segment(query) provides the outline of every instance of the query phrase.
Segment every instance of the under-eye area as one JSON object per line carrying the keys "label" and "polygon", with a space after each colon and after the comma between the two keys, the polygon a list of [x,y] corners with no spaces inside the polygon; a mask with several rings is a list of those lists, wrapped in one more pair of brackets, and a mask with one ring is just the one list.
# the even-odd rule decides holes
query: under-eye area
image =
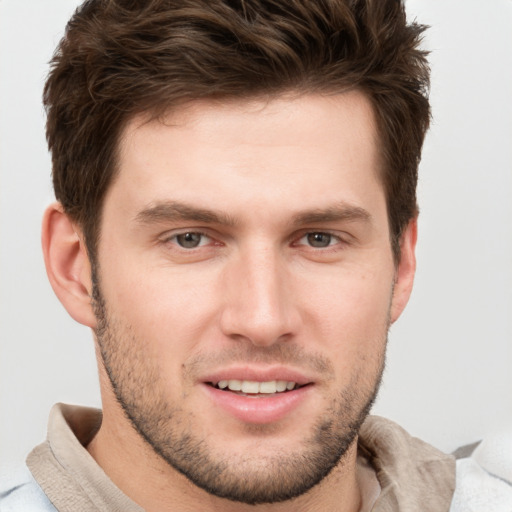
{"label": "under-eye area", "polygon": [[230,380],[223,380],[216,382],[209,382],[208,384],[214,388],[228,392],[233,392],[240,395],[270,395],[280,393],[284,393],[295,390],[308,385],[300,385],[293,381],[275,380],[261,382],[257,381],[241,380],[234,379]]}

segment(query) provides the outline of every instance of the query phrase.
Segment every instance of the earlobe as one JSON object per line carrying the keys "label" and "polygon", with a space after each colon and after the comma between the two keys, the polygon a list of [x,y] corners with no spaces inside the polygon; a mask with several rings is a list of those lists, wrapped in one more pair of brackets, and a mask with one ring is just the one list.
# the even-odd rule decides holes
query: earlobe
{"label": "earlobe", "polygon": [[64,212],[61,203],[54,203],[46,209],[43,219],[42,230],[42,245],[46,271],[52,287],[58,298],[68,312],[76,321],[92,328],[96,327],[96,322],[91,302],[92,287],[90,262],[83,240],[75,226],[70,219]]}
{"label": "earlobe", "polygon": [[417,237],[417,218],[413,218],[409,223],[400,240],[401,256],[400,261],[396,269],[394,288],[391,309],[391,324],[399,318],[407,303],[411,294],[413,285],[416,267],[416,259],[415,252]]}

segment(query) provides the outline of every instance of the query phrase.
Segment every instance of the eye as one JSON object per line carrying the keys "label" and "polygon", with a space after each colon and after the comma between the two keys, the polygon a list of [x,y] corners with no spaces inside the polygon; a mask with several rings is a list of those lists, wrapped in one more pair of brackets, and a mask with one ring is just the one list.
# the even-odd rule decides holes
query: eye
{"label": "eye", "polygon": [[310,246],[316,248],[325,248],[333,245],[339,243],[339,238],[329,233],[323,232],[310,232],[303,236],[299,242]]}
{"label": "eye", "polygon": [[186,233],[177,234],[170,238],[170,241],[174,241],[178,245],[183,248],[188,249],[193,249],[205,245],[210,242],[210,238],[204,234],[199,232],[184,232]]}

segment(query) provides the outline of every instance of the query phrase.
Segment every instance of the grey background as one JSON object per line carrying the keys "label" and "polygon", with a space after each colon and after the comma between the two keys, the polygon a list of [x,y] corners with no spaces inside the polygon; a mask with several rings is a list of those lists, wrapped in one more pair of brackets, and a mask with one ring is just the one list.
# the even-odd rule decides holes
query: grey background
{"label": "grey background", "polygon": [[[375,412],[398,421],[410,432],[447,451],[497,430],[512,427],[512,200],[512,1],[508,0],[408,0],[408,15],[432,26],[424,43],[432,52],[432,101],[434,122],[426,142],[420,173],[419,198],[421,207],[418,254],[418,270],[413,297],[404,315],[391,330],[387,372]],[[44,438],[47,413],[56,401],[100,405],[91,333],[72,321],[55,298],[45,276],[39,243],[40,219],[44,208],[52,199],[49,156],[44,141],[44,118],[40,98],[48,61],[77,0],[0,0],[0,433],[0,473],[23,460],[27,452]]]}

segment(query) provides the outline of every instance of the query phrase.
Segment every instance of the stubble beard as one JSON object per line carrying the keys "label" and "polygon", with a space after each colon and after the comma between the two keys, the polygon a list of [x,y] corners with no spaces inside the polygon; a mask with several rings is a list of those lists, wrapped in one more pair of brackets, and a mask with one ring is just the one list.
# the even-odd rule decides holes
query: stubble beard
{"label": "stubble beard", "polygon": [[[122,325],[107,312],[107,308],[96,278],[94,285],[93,302],[97,322],[96,337],[105,371],[109,378],[115,397],[135,430],[162,459],[198,487],[214,496],[251,505],[282,502],[302,495],[321,482],[343,459],[355,439],[377,396],[385,363],[385,347],[379,357],[380,363],[372,376],[358,374],[332,399],[329,407],[315,423],[311,433],[305,437],[301,447],[296,452],[274,451],[272,455],[215,453],[206,437],[201,437],[193,427],[199,421],[192,412],[183,410],[179,405],[170,403],[168,397],[164,396],[159,367],[143,352],[144,341],[136,338],[128,325]],[[266,443],[264,435],[261,442]]]}

